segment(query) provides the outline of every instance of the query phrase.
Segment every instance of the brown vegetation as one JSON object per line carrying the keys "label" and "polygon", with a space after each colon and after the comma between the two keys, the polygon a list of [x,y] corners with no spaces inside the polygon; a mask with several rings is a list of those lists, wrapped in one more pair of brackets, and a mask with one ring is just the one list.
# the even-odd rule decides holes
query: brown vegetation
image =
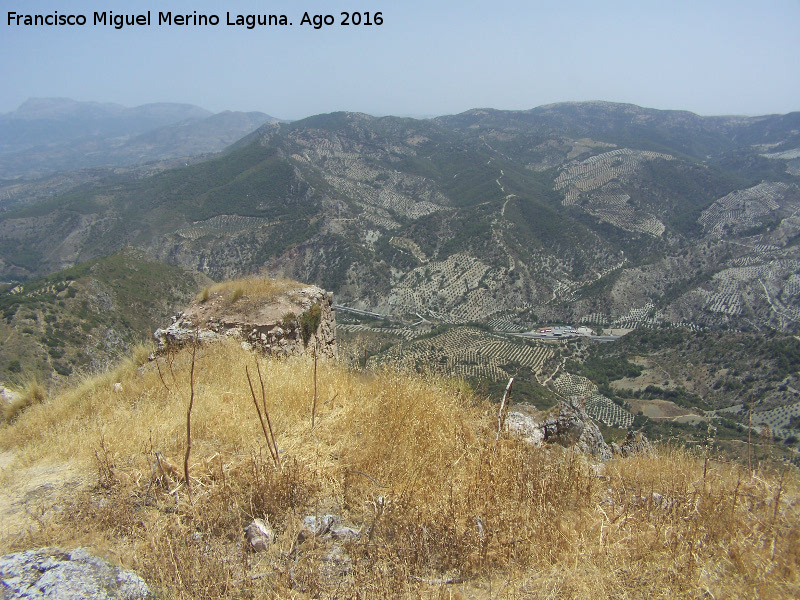
{"label": "brown vegetation", "polygon": [[46,390],[38,380],[34,377],[29,377],[17,386],[12,386],[10,390],[9,398],[0,398],[0,422],[8,422],[12,421],[23,411],[30,406],[36,404],[44,402],[47,396]]}
{"label": "brown vegetation", "polygon": [[[662,448],[658,456],[622,459],[598,466],[583,456],[555,447],[535,449],[505,434],[495,445],[497,407],[476,397],[463,383],[386,371],[359,373],[329,361],[318,364],[315,427],[311,423],[314,392],[313,358],[265,361],[232,344],[220,344],[183,351],[160,360],[161,376],[155,364],[127,363],[27,409],[14,423],[0,426],[0,449],[14,454],[16,464],[3,469],[1,483],[13,494],[17,467],[47,461],[71,461],[99,473],[96,486],[79,493],[25,531],[10,532],[0,540],[1,552],[41,545],[87,545],[137,571],[160,595],[169,598],[453,598],[680,598],[797,597],[800,592],[800,489],[795,471],[762,469],[753,474],[738,466],[697,458],[682,450]],[[192,424],[191,502],[178,475],[166,476],[160,459],[179,463],[186,450],[186,413],[193,361],[195,391]],[[335,514],[361,534],[336,542],[303,531],[303,517]],[[264,519],[275,531],[275,541],[259,554],[247,550],[242,530],[254,518]],[[249,386],[246,371],[263,375],[263,397],[254,378]],[[269,437],[253,405],[269,413]],[[113,393],[113,383],[122,382],[122,392]],[[281,460],[272,460],[276,445]]]}
{"label": "brown vegetation", "polygon": [[205,288],[196,296],[196,301],[203,303],[207,301],[213,296],[222,296],[230,305],[243,298],[257,300],[262,303],[269,302],[280,294],[295,289],[300,289],[304,285],[288,279],[274,279],[264,276],[256,276],[224,281]]}

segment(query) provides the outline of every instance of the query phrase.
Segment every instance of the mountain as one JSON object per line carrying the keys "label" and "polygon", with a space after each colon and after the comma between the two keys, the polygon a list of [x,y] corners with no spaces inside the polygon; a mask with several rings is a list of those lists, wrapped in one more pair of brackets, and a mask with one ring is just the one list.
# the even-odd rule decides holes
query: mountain
{"label": "mountain", "polygon": [[794,116],[708,117],[605,103],[554,105],[528,111],[478,110],[428,121],[335,112],[291,123],[270,123],[241,140],[217,158],[142,178],[120,175],[4,215],[0,220],[1,274],[15,279],[38,276],[133,244],[165,260],[201,270],[218,279],[265,267],[334,290],[344,302],[398,316],[421,313],[453,324],[514,315],[531,324],[540,320],[581,321],[607,326],[650,322],[795,330],[798,322],[796,286],[798,178],[793,150],[774,152],[795,140]]}
{"label": "mountain", "polygon": [[129,108],[118,105],[75,101],[62,98],[29,99],[15,111],[0,116],[0,178],[37,177],[54,172],[107,165],[122,166],[218,151],[264,123],[275,119],[262,113],[223,112],[216,115],[196,106],[170,103],[158,103]]}
{"label": "mountain", "polygon": [[0,294],[0,378],[5,381],[34,376],[44,381],[52,374],[66,376],[74,372],[100,371],[120,356],[128,354],[135,345],[150,340],[153,331],[189,302],[199,288],[209,282],[203,275],[156,261],[137,250],[127,248],[112,255],[83,263],[79,265],[21,285],[5,286],[4,293]]}
{"label": "mountain", "polygon": [[[18,281],[34,279],[132,247],[159,261],[220,280],[262,271],[316,284],[335,293],[338,304],[371,314],[339,313],[343,348],[353,362],[400,364],[487,381],[491,392],[514,375],[519,397],[541,405],[553,402],[556,395],[585,399],[592,415],[611,426],[631,426],[642,412],[666,402],[675,406],[665,413],[705,422],[701,411],[720,410],[756,404],[756,411],[790,411],[762,417],[790,437],[791,417],[800,411],[793,336],[800,334],[800,113],[754,117],[702,117],[691,113],[596,102],[553,105],[525,111],[474,110],[428,120],[333,112],[290,123],[267,123],[217,155],[153,173],[120,169],[75,185],[52,183],[53,195],[17,202],[0,215],[0,277]],[[721,353],[667,337],[647,351],[619,345],[620,356],[593,357],[583,343],[555,342],[555,347],[515,335],[558,322],[624,332],[633,329],[684,331],[690,341],[707,331],[724,336],[712,345],[741,344],[751,354],[728,364]],[[630,384],[630,393],[614,389],[604,371],[576,366],[596,358],[625,374],[638,355],[647,374]],[[708,369],[695,373],[665,360],[661,354],[709,361]],[[751,372],[763,379],[763,385],[745,381]],[[764,336],[778,336],[768,345],[755,343]],[[674,375],[659,379],[662,367]]]}
{"label": "mountain", "polygon": [[167,103],[150,104],[132,108],[110,103],[80,102],[65,98],[30,98],[15,111],[0,116],[0,153],[7,154],[39,147],[45,147],[69,143],[86,138],[107,138],[128,135],[133,135],[191,119],[198,120],[212,115],[209,111],[192,105]]}

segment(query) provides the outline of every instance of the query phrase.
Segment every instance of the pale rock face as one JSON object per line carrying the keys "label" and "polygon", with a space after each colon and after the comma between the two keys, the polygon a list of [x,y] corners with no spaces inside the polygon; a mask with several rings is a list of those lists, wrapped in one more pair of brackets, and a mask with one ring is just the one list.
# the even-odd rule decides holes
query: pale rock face
{"label": "pale rock face", "polygon": [[600,460],[608,460],[613,456],[610,447],[606,444],[598,427],[587,413],[581,403],[563,402],[547,413],[539,413],[521,408],[509,412],[506,418],[506,428],[519,435],[534,446],[540,446],[544,443],[556,443],[565,447],[571,447]]}
{"label": "pale rock face", "polygon": [[255,519],[244,529],[245,536],[251,547],[254,551],[266,551],[274,538],[274,532],[267,521],[260,519]]}
{"label": "pale rock face", "polygon": [[57,598],[63,600],[142,600],[154,598],[145,582],[137,575],[131,571],[116,567],[90,554],[84,549],[64,550],[57,548],[41,548],[0,557],[0,599],[36,599]]}
{"label": "pale rock face", "polygon": [[[203,303],[195,303],[174,318],[172,324],[165,328],[159,328],[154,333],[159,353],[194,343],[207,344],[228,337],[238,340],[245,348],[266,354],[295,355],[315,351],[319,357],[335,358],[337,354],[332,294],[316,286],[309,286],[289,291],[249,312],[236,311],[212,299]],[[300,317],[316,305],[320,311],[319,323],[305,344],[301,334]],[[298,319],[289,322],[283,317],[290,313],[294,314]]]}
{"label": "pale rock face", "polygon": [[616,455],[625,457],[632,456],[649,456],[653,454],[654,450],[647,437],[640,432],[629,431],[625,440],[620,446],[615,443],[611,445],[612,452]]}

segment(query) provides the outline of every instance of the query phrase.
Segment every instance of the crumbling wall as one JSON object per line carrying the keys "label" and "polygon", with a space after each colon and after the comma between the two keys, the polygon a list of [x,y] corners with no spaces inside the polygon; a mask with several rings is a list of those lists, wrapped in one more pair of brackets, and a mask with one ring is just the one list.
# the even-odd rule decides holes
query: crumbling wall
{"label": "crumbling wall", "polygon": [[220,297],[211,297],[202,302],[198,301],[173,318],[172,324],[165,328],[159,328],[154,332],[159,354],[193,343],[196,338],[202,345],[225,338],[237,339],[246,348],[272,355],[295,355],[307,352],[316,352],[317,356],[335,358],[337,354],[333,305],[333,294],[315,286],[309,286],[289,291],[248,313],[233,310],[227,301]]}

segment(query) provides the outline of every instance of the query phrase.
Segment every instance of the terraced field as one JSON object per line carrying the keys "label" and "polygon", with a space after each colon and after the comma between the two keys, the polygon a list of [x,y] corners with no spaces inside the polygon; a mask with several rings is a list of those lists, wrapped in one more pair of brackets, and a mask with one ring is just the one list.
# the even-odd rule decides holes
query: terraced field
{"label": "terraced field", "polygon": [[453,327],[442,333],[433,337],[412,341],[392,348],[373,358],[377,364],[390,364],[412,369],[427,368],[435,372],[450,376],[458,376],[470,378],[487,378],[497,381],[503,381],[516,374],[516,368],[530,369],[531,373],[538,374],[543,364],[554,354],[551,348],[544,346],[534,346],[509,340],[502,336],[494,335],[480,329],[469,327]]}
{"label": "terraced field", "polygon": [[644,326],[652,326],[659,323],[658,319],[654,316],[655,305],[648,301],[644,306],[637,308],[633,308],[625,315],[613,321],[610,325],[615,328],[625,328],[632,329]]}
{"label": "terraced field", "polygon": [[593,418],[607,425],[617,427],[628,427],[633,423],[634,415],[598,392],[597,386],[585,377],[569,373],[563,373],[553,381],[553,387],[558,393],[575,401],[583,400],[588,414]]}
{"label": "terraced field", "polygon": [[247,217],[235,215],[219,215],[203,221],[197,221],[190,226],[177,230],[176,234],[186,239],[195,240],[206,235],[228,235],[257,229],[262,226],[270,224],[268,220],[264,218],[254,217]]}
{"label": "terraced field", "polygon": [[519,306],[513,296],[495,297],[494,290],[498,289],[507,277],[506,268],[494,268],[471,256],[457,253],[442,261],[431,261],[408,272],[394,287],[387,301],[396,313],[422,314],[432,316],[446,323],[459,324],[484,320],[496,313],[508,310],[517,310],[526,306]]}
{"label": "terraced field", "polygon": [[771,312],[774,320],[783,328],[790,324],[800,323],[800,261],[788,258],[773,257],[769,262],[728,268],[714,275],[706,289],[698,288],[694,293],[704,297],[704,309],[710,312],[731,316],[739,316],[746,310],[759,310],[759,304],[763,304],[763,310]]}
{"label": "terraced field", "polygon": [[622,148],[600,154],[581,161],[568,163],[555,180],[555,189],[564,192],[564,199],[562,203],[566,206],[579,205],[587,212],[598,218],[624,230],[659,236],[664,232],[665,226],[657,217],[633,206],[630,202],[631,197],[622,190],[619,183],[625,183],[640,167],[645,162],[659,159],[668,160],[675,160],[671,155],[647,151],[632,150],[627,148]]}
{"label": "terraced field", "polygon": [[411,340],[418,336],[418,332],[411,328],[393,328],[375,327],[359,324],[343,324],[337,323],[337,330],[345,331],[350,333],[369,332],[380,334],[387,334],[399,336],[406,340]]}
{"label": "terraced field", "polygon": [[764,182],[753,187],[735,191],[717,200],[707,209],[702,212],[699,221],[707,235],[720,238],[727,234],[734,233],[753,227],[761,223],[761,218],[778,209],[781,205],[786,194],[793,186],[784,183]]}
{"label": "terraced field", "polygon": [[[323,178],[344,197],[352,199],[370,215],[377,216],[370,209],[379,208],[412,220],[445,209],[449,203],[448,199],[425,177],[403,173],[379,166],[381,160],[395,159],[399,156],[414,156],[414,147],[419,140],[407,140],[408,144],[393,144],[379,149],[375,146],[336,136],[330,138],[309,129],[291,134],[291,140],[302,149],[293,154],[291,158],[319,167],[324,165]],[[390,216],[388,221],[397,224]],[[384,227],[388,224],[374,222]]]}
{"label": "terraced field", "polygon": [[753,425],[765,425],[769,427],[773,434],[781,437],[785,437],[800,432],[800,402],[794,402],[768,411],[753,413],[752,419]]}
{"label": "terraced field", "polygon": [[487,326],[496,331],[499,331],[507,333],[520,333],[528,330],[532,328],[533,324],[522,324],[513,320],[507,316],[503,316],[491,319],[486,322]]}

